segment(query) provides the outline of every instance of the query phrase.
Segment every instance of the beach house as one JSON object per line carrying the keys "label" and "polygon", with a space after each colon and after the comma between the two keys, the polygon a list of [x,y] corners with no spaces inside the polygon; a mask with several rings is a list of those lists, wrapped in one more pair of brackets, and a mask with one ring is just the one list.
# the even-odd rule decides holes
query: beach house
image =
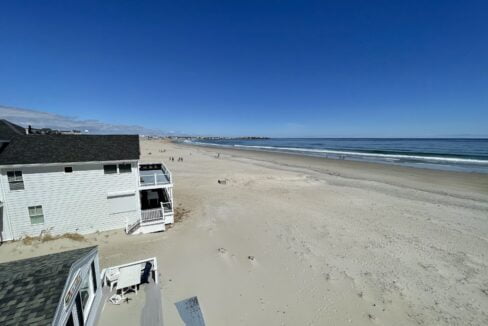
{"label": "beach house", "polygon": [[165,231],[165,225],[173,223],[173,182],[171,173],[162,162],[140,162],[139,136],[135,135],[44,134],[29,132],[32,128],[24,128],[5,120],[0,120],[0,233],[3,241],[21,238],[27,236],[37,236],[47,233],[54,235],[69,233],[78,233],[83,234],[121,228],[131,234]]}

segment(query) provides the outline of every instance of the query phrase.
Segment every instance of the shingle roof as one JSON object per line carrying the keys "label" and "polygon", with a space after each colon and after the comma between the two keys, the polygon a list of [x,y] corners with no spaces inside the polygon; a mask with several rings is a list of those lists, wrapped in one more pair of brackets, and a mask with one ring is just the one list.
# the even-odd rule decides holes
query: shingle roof
{"label": "shingle roof", "polygon": [[84,162],[99,161],[135,160],[139,159],[140,152],[138,135],[14,135],[6,147],[0,154],[0,165],[21,164],[52,163]]}
{"label": "shingle roof", "polygon": [[77,261],[97,248],[93,246],[85,248],[32,258],[14,261],[0,264],[0,325],[8,326],[13,325],[51,325],[58,305],[61,300],[62,293],[70,271],[71,266]]}
{"label": "shingle roof", "polygon": [[9,140],[14,137],[20,135],[25,135],[25,129],[22,127],[3,119],[0,119],[0,140]]}

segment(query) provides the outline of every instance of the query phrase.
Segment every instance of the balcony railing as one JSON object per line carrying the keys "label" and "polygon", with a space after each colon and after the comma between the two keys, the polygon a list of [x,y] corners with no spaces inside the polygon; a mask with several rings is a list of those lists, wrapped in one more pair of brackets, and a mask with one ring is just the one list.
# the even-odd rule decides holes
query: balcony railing
{"label": "balcony railing", "polygon": [[141,213],[141,224],[157,221],[165,219],[164,218],[162,208],[155,208],[157,209],[142,210]]}
{"label": "balcony railing", "polygon": [[143,175],[141,170],[140,179],[139,177],[140,182],[140,186],[144,187],[151,186],[170,184],[171,182],[171,174],[169,173],[155,172],[144,171]]}
{"label": "balcony railing", "polygon": [[153,164],[141,164],[139,167],[139,183],[141,187],[145,187],[162,185],[171,184],[172,182],[172,175],[170,171],[166,167],[163,163],[155,163]]}
{"label": "balcony railing", "polygon": [[[126,233],[132,233],[140,227],[145,225],[149,225],[168,222],[172,224],[174,211],[173,208],[173,204],[170,200],[169,202],[161,202],[159,207],[150,209],[142,210],[140,215],[136,221],[131,221],[131,223],[127,217],[126,219]],[[171,219],[167,220],[168,216]]]}

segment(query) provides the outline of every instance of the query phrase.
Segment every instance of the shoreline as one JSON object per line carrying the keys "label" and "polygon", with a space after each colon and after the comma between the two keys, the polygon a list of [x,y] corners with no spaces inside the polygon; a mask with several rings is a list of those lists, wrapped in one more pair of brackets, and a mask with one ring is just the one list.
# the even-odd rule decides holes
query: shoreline
{"label": "shoreline", "polygon": [[[488,156],[484,156],[479,154],[470,154],[472,155],[457,153],[449,154],[449,153],[421,151],[405,151],[390,149],[369,150],[365,148],[352,149],[330,148],[325,147],[321,148],[306,147],[302,147],[291,144],[274,145],[268,144],[251,144],[239,143],[231,144],[205,143],[207,142],[173,140],[173,142],[199,146],[232,149],[252,150],[270,152],[295,154],[297,155],[353,161],[375,163],[380,163],[390,165],[411,167],[436,170],[488,174]],[[488,139],[469,139],[473,141],[481,141],[488,142]]]}
{"label": "shoreline", "polygon": [[[212,146],[199,145],[177,142],[171,142],[173,145],[205,150],[212,153],[226,153],[236,158],[251,159],[274,164],[287,168],[309,169],[318,173],[337,174],[344,178],[385,182],[395,186],[409,187],[413,189],[457,196],[468,199],[488,201],[488,174],[475,172],[450,171],[397,165],[374,162],[367,162],[348,160],[344,160],[282,152],[271,151],[242,148],[223,148]],[[433,183],[443,186],[445,190],[435,190],[431,188]],[[465,191],[472,193],[472,197],[466,195]]]}

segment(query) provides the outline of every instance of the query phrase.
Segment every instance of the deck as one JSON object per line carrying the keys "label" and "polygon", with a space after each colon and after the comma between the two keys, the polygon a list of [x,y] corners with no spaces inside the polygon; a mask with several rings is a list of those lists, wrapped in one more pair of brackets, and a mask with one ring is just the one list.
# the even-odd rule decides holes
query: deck
{"label": "deck", "polygon": [[[103,295],[101,307],[99,312],[98,325],[122,325],[120,326],[128,325],[159,326],[163,325],[161,290],[156,279],[149,277],[149,283],[144,284],[140,284],[138,294],[131,292],[125,295],[129,300],[116,305],[108,302],[108,298],[116,292],[115,288],[111,293],[109,286],[105,286],[102,290]],[[156,268],[155,276],[159,272]]]}
{"label": "deck", "polygon": [[141,222],[144,223],[152,222],[161,220],[165,220],[164,219],[164,216],[170,215],[168,214],[173,214],[173,211],[171,207],[171,203],[165,203],[164,206],[164,215],[163,217],[163,208],[159,208],[143,210],[141,212]]}
{"label": "deck", "polygon": [[171,184],[171,177],[170,173],[163,173],[165,172],[161,170],[155,171],[148,170],[144,171],[140,171],[139,174],[140,174],[139,183],[140,187],[147,187],[156,186],[167,185]]}
{"label": "deck", "polygon": [[98,326],[111,325],[118,325],[122,326],[126,325],[163,326],[161,290],[157,284],[152,281],[148,284],[144,284],[140,286],[138,294],[130,293],[126,295],[130,300],[127,302],[123,302],[119,305],[115,305],[108,302],[108,298],[113,294],[107,286],[103,290],[103,307],[99,317]]}
{"label": "deck", "polygon": [[169,185],[172,183],[172,176],[170,170],[162,163],[143,163],[139,164],[139,184],[141,188],[145,187],[149,187]]}

